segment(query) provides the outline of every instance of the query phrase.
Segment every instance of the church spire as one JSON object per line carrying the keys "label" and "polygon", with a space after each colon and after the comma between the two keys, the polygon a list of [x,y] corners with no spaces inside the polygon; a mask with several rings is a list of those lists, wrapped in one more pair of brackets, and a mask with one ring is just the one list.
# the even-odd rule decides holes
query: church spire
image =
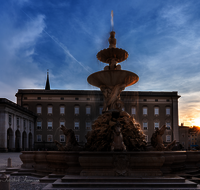
{"label": "church spire", "polygon": [[49,70],[47,70],[47,78],[46,83],[45,90],[50,90],[50,86],[49,77]]}

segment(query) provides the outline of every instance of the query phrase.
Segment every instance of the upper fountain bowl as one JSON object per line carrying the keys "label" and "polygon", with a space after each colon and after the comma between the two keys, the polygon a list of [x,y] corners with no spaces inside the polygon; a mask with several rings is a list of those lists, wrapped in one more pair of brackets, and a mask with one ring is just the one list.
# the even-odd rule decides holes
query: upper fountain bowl
{"label": "upper fountain bowl", "polygon": [[88,83],[92,85],[100,88],[101,85],[112,86],[114,86],[120,84],[122,85],[125,84],[125,87],[130,86],[136,83],[139,79],[138,75],[132,72],[124,70],[105,70],[97,72],[96,72],[90,75],[87,79]]}
{"label": "upper fountain bowl", "polygon": [[97,58],[97,59],[101,61],[102,62],[107,63],[111,63],[109,62],[113,59],[115,59],[116,62],[119,63],[127,59],[128,57],[128,53],[124,50],[120,48],[106,48],[108,49],[104,49],[99,52],[98,51]]}

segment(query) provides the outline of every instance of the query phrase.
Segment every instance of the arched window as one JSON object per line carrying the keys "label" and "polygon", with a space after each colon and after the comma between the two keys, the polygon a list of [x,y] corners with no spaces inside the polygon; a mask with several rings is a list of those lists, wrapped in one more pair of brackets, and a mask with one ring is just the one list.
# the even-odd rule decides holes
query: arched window
{"label": "arched window", "polygon": [[77,115],[79,114],[79,106],[75,106],[74,109],[74,114]]}
{"label": "arched window", "polygon": [[47,108],[47,113],[49,114],[53,114],[53,106],[49,105]]}
{"label": "arched window", "polygon": [[86,106],[86,113],[87,115],[91,114],[91,107],[90,106]]}
{"label": "arched window", "polygon": [[37,142],[42,142],[42,136],[43,135],[40,134],[36,135]]}
{"label": "arched window", "polygon": [[60,106],[60,114],[65,114],[65,106]]}
{"label": "arched window", "polygon": [[47,128],[48,130],[52,130],[53,128],[53,122],[52,121],[48,121],[47,124]]}
{"label": "arched window", "polygon": [[171,128],[171,124],[168,120],[166,123],[166,130],[170,130]]}
{"label": "arched window", "polygon": [[136,108],[137,107],[133,106],[131,108],[131,115],[136,115]]}
{"label": "arched window", "polygon": [[86,121],[86,130],[90,131],[91,129],[91,121]]}
{"label": "arched window", "polygon": [[80,125],[79,121],[75,121],[74,124],[74,128],[75,130],[79,130],[80,126]]}
{"label": "arched window", "polygon": [[148,130],[148,122],[147,121],[143,121],[143,130]]}
{"label": "arched window", "polygon": [[37,121],[37,130],[41,130],[42,128],[42,121],[38,120],[40,121]]}
{"label": "arched window", "polygon": [[159,123],[160,122],[156,121],[154,123],[154,129],[158,129],[159,127]]}
{"label": "arched window", "polygon": [[53,135],[47,135],[47,142],[53,142]]}
{"label": "arched window", "polygon": [[159,115],[159,107],[155,106],[157,107],[154,107],[154,115],[157,116]]}
{"label": "arched window", "polygon": [[39,105],[37,107],[37,114],[41,114],[42,112],[42,107],[43,106]]}
{"label": "arched window", "polygon": [[166,115],[170,115],[170,107],[166,107]]}
{"label": "arched window", "polygon": [[143,115],[147,115],[148,113],[148,109],[145,105],[145,107],[143,107]]}

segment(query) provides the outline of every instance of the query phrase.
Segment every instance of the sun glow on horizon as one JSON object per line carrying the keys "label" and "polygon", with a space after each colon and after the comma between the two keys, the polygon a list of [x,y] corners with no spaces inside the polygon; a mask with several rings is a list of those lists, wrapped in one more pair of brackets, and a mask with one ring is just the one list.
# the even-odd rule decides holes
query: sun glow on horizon
{"label": "sun glow on horizon", "polygon": [[200,127],[200,118],[195,118],[192,122],[193,127],[194,126],[196,126]]}
{"label": "sun glow on horizon", "polygon": [[200,117],[196,118],[191,118],[191,119],[184,122],[184,126],[191,126],[189,127],[195,126],[200,127]]}

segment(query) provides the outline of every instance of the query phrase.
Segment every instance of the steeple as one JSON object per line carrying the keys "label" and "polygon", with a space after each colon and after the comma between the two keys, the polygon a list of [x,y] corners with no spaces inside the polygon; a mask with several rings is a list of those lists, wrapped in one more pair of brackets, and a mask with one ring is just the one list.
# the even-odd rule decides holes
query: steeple
{"label": "steeple", "polygon": [[47,70],[47,78],[46,83],[45,90],[50,90],[50,86],[49,77],[49,70]]}

